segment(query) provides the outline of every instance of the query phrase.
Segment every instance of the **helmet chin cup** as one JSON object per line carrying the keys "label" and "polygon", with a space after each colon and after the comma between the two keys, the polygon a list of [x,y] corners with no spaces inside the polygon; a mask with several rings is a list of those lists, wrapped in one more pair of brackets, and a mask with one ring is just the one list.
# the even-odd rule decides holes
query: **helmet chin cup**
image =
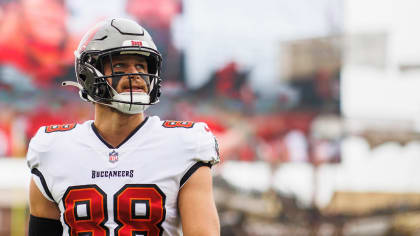
{"label": "helmet chin cup", "polygon": [[[138,93],[136,92],[132,93],[132,101],[131,98],[130,93],[123,93],[119,94],[114,91],[113,102],[111,102],[108,106],[112,107],[123,113],[128,114],[138,114],[143,112],[150,106],[148,105],[142,105],[145,104],[149,104],[150,102],[150,97],[148,94],[144,93]],[[141,104],[132,104],[134,103],[143,103]]]}
{"label": "helmet chin cup", "polygon": [[123,113],[132,115],[134,114],[138,114],[143,112],[151,105],[138,105],[128,104],[124,103],[112,102],[111,106],[110,104],[109,106],[114,108],[119,111]]}

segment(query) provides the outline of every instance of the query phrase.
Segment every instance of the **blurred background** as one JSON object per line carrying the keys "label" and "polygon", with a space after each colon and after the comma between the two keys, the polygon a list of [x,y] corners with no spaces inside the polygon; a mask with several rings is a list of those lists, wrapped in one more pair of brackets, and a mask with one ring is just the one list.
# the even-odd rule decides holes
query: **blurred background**
{"label": "blurred background", "polygon": [[163,71],[163,96],[160,103],[147,111],[147,115],[158,115],[163,119],[205,121],[218,138],[222,161],[214,170],[214,190],[221,221],[222,236],[337,235],[420,235],[420,139],[420,34],[418,29],[420,2],[413,0],[259,0],[126,0],[116,1],[94,0],[0,0],[0,236],[25,236],[28,217],[28,187],[30,175],[25,160],[28,142],[40,126],[84,121],[93,118],[93,105],[81,101],[74,89],[60,87],[60,81],[74,80],[73,53],[83,33],[101,19],[118,16],[134,19],[148,29],[164,58]]}

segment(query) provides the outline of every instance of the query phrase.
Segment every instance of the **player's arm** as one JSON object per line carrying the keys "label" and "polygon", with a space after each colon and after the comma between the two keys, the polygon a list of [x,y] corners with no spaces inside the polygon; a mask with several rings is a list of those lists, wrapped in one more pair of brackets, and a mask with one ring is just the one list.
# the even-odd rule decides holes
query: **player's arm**
{"label": "player's arm", "polygon": [[29,232],[29,236],[55,236],[62,235],[62,226],[59,220],[60,218],[60,212],[56,203],[52,202],[44,197],[40,190],[38,188],[33,179],[31,179],[30,186],[29,200],[30,210]]}
{"label": "player's arm", "polygon": [[213,196],[212,185],[212,179],[211,168],[204,166],[197,169],[180,190],[179,195],[178,204],[184,236],[216,236],[220,235],[220,227],[219,220]]}

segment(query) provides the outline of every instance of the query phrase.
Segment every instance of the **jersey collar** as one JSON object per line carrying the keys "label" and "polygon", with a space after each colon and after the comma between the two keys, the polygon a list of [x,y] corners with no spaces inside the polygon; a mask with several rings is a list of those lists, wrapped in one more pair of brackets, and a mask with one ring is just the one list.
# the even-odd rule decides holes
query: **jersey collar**
{"label": "jersey collar", "polygon": [[136,134],[139,129],[144,126],[144,125],[147,121],[149,117],[146,117],[123,141],[118,145],[115,147],[105,141],[101,135],[100,136],[99,132],[94,124],[94,122],[91,123],[91,127],[95,134],[101,142],[107,146],[108,148],[113,149],[117,149],[119,148],[125,143],[135,134]]}

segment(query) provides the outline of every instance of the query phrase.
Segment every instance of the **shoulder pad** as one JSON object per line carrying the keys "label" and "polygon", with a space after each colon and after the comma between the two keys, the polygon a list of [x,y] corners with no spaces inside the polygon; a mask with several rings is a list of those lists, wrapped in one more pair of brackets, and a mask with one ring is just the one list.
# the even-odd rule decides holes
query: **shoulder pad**
{"label": "shoulder pad", "polygon": [[41,126],[36,133],[31,139],[29,144],[29,148],[32,149],[34,149],[40,151],[45,151],[50,145],[51,147],[51,142],[53,142],[54,138],[55,135],[49,135],[49,132],[47,132],[48,126]]}
{"label": "shoulder pad", "polygon": [[219,162],[219,153],[217,140],[213,134],[210,130],[206,123],[202,122],[183,121],[166,120],[160,121],[162,127],[166,129],[172,133],[172,130],[176,135],[176,139],[180,146],[190,150],[192,153],[192,159],[194,162],[201,161],[199,162],[209,163],[212,165]]}
{"label": "shoulder pad", "polygon": [[55,125],[43,126],[39,128],[37,132],[32,138],[29,145],[30,147],[39,151],[45,151],[51,147],[53,142],[64,132],[72,130],[76,127],[77,124],[65,124],[61,125]]}
{"label": "shoulder pad", "polygon": [[195,128],[194,137],[197,141],[197,160],[207,162],[213,165],[213,164],[217,164],[220,160],[218,143],[216,138],[210,130],[207,124],[203,122],[197,122]]}

